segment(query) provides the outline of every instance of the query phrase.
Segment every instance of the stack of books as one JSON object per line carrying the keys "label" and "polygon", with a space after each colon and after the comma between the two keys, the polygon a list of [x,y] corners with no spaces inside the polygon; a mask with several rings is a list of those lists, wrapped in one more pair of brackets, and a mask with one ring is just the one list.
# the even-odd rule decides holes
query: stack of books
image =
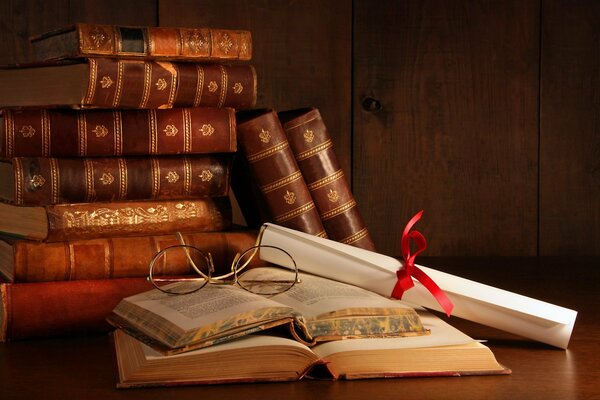
{"label": "stack of books", "polygon": [[[80,332],[95,332],[111,329],[104,319],[122,298],[152,288],[145,278],[150,260],[161,249],[178,242],[174,232],[182,232],[187,242],[212,253],[216,265],[226,268],[236,250],[255,244],[255,233],[233,232],[229,196],[233,154],[237,149],[235,109],[253,108],[256,100],[256,72],[250,63],[252,52],[252,39],[249,31],[202,28],[129,27],[91,24],[80,24],[34,38],[32,44],[39,63],[1,68],[0,72],[0,105],[2,109],[0,129],[0,273],[4,281],[1,285],[0,340]],[[185,274],[191,271],[165,268],[163,274]]]}

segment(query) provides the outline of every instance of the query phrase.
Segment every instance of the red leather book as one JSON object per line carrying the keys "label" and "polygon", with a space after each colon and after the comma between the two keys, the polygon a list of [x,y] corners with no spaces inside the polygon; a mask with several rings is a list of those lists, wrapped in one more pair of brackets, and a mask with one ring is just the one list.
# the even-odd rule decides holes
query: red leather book
{"label": "red leather book", "polygon": [[120,110],[24,109],[20,110],[4,109],[0,115],[0,158],[8,158],[25,156],[42,157],[76,157],[195,154],[236,151],[236,137],[235,110],[230,108],[192,107],[183,108],[140,110]]}
{"label": "red leather book", "polygon": [[120,236],[153,235],[171,233],[176,231],[183,232],[225,231],[230,229],[232,224],[232,208],[229,196],[172,200],[120,201],[110,202],[60,204],[43,206],[17,206],[0,202],[0,234],[16,238],[50,242]]}
{"label": "red leather book", "polygon": [[18,205],[43,205],[67,203],[131,200],[183,199],[194,197],[212,197],[228,195],[230,183],[231,154],[210,154],[191,156],[138,157],[70,158],[16,157],[7,162],[0,162],[0,198]]}
{"label": "red leather book", "polygon": [[341,168],[334,150],[332,139],[317,108],[304,108],[279,113],[279,117],[287,136],[290,146],[305,180],[329,238],[343,243],[370,250],[375,251],[375,246],[361,215],[348,181]]}
{"label": "red leather book", "polygon": [[295,160],[284,131],[275,112],[271,110],[255,110],[237,113],[237,133],[241,162],[234,168],[236,177],[232,182],[233,190],[247,221],[255,219],[258,214],[274,223],[311,234],[327,237],[314,203],[307,186]]}
{"label": "red leather book", "polygon": [[[123,278],[128,277],[142,277],[147,276],[150,262],[157,252],[169,246],[178,244],[176,234],[172,234],[128,237],[117,237],[97,239],[87,239],[50,243],[36,242],[23,240],[7,241],[0,241],[0,273],[8,282],[33,282]],[[218,274],[230,272],[231,263],[236,253],[242,252],[255,244],[258,231],[242,231],[204,232],[182,233],[186,243],[194,246],[205,252],[210,252]],[[164,275],[185,275],[194,274],[190,266],[182,260],[172,259],[157,271]]]}
{"label": "red leather book", "polygon": [[181,107],[230,107],[238,109],[252,108],[256,100],[256,74],[253,66],[246,64],[229,65],[182,62],[118,59],[114,58],[89,58],[73,63],[41,64],[6,67],[0,69],[0,107],[46,107],[65,106],[77,108],[94,107],[117,109],[122,108],[147,109]]}
{"label": "red leather book", "polygon": [[252,39],[250,31],[207,28],[180,28],[108,25],[78,23],[72,26],[49,32],[31,38],[32,49],[37,60],[49,60],[93,56],[178,60],[211,61],[250,60],[252,56]]}
{"label": "red leather book", "polygon": [[124,278],[118,279],[68,281],[31,283],[0,283],[0,341],[4,341],[36,337],[108,332],[112,329],[105,319],[122,298],[151,289],[153,285],[144,278]]}

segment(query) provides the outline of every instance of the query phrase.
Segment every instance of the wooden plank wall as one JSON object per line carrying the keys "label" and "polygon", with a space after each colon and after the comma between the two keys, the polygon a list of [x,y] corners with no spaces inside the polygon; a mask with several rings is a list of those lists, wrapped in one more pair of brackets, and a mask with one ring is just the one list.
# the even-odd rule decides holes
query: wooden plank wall
{"label": "wooden plank wall", "polygon": [[600,255],[600,108],[599,3],[594,0],[466,0],[298,0],[102,0],[5,0],[0,3],[0,63],[25,62],[31,58],[27,44],[28,36],[79,21],[133,25],[198,26],[250,29],[255,39],[254,60],[259,79],[259,106],[283,110],[311,105],[319,108],[334,139],[336,152],[352,184],[361,210],[381,252],[397,256],[399,236],[406,219],[421,208],[426,213],[417,226],[430,240],[426,255]]}

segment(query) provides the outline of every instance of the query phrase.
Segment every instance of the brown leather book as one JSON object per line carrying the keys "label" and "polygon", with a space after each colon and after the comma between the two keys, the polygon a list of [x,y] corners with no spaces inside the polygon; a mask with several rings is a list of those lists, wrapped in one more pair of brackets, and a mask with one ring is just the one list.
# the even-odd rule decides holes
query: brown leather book
{"label": "brown leather book", "polygon": [[238,146],[242,160],[241,164],[236,165],[234,175],[238,175],[232,183],[236,198],[247,221],[256,219],[256,215],[262,215],[270,222],[315,235],[327,237],[312,198],[296,162],[275,110],[255,110],[237,113],[237,127]]}
{"label": "brown leather book", "polygon": [[0,162],[0,198],[16,205],[43,205],[69,203],[132,200],[184,199],[195,197],[207,197],[228,196],[232,154],[210,154],[208,155],[148,157],[53,158],[35,157],[17,157],[5,162]]}
{"label": "brown leather book", "polygon": [[0,283],[0,342],[27,338],[84,334],[107,332],[113,330],[105,319],[122,298],[149,290],[153,287],[145,278],[124,278],[120,279],[90,280],[32,283]]}
{"label": "brown leather book", "polygon": [[73,63],[52,63],[6,67],[0,68],[0,107],[44,107],[65,106],[77,108],[91,107],[148,109],[180,107],[230,107],[238,109],[252,108],[256,100],[256,73],[254,67],[246,64],[232,65],[142,60],[132,60],[109,58],[89,58]]}
{"label": "brown leather book", "polygon": [[250,60],[252,56],[252,39],[250,31],[207,28],[182,28],[160,27],[126,26],[78,23],[72,26],[45,33],[31,38],[32,49],[37,60],[50,60],[94,56],[102,56],[132,58],[180,60],[213,61]]}
{"label": "brown leather book", "polygon": [[232,225],[232,208],[228,197],[206,197],[183,200],[159,200],[61,204],[42,206],[17,206],[0,202],[0,234],[16,238],[50,242],[120,236],[153,235],[171,233],[175,231],[186,232],[199,231],[222,231],[230,229]]}
{"label": "brown leather book", "polygon": [[334,150],[332,139],[317,108],[304,108],[278,113],[288,139],[290,146],[305,180],[329,238],[343,243],[370,250],[375,251],[375,246],[361,215],[349,184],[341,168]]}
{"label": "brown leather book", "polygon": [[194,107],[184,108],[140,110],[118,110],[28,109],[4,109],[0,115],[0,158],[8,158],[24,156],[45,157],[74,157],[195,154],[236,151],[236,136],[235,111],[231,108]]}
{"label": "brown leather book", "polygon": [[[125,278],[147,276],[150,263],[155,254],[166,247],[178,244],[177,236],[173,233],[165,235],[156,235],[129,237],[118,237],[95,239],[86,239],[51,243],[35,242],[26,240],[0,241],[0,272],[8,282],[30,282]],[[185,242],[211,255],[216,268],[215,275],[230,272],[230,266],[237,252],[242,252],[255,244],[258,232],[254,230],[182,233]],[[158,272],[163,275],[191,275],[195,273],[186,261],[175,258],[162,265]]]}

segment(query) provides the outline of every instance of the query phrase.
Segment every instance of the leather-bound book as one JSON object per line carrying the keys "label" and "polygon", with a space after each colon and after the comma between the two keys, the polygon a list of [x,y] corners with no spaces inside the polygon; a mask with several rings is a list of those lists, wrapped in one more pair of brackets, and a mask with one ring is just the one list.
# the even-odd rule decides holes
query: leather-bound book
{"label": "leather-bound book", "polygon": [[0,202],[0,234],[8,237],[50,242],[120,236],[155,235],[175,232],[203,232],[224,231],[232,228],[232,207],[228,196],[170,200],[120,201],[109,202],[60,204],[41,206],[17,206]]}
{"label": "leather-bound book", "polygon": [[[121,278],[147,276],[150,262],[156,253],[165,248],[179,243],[175,233],[163,235],[154,235],[130,237],[117,237],[97,239],[87,239],[50,243],[37,242],[25,240],[12,240],[0,241],[0,273],[7,282],[31,282]],[[215,275],[230,272],[230,266],[237,252],[242,252],[255,244],[258,230],[232,230],[220,232],[198,232],[182,233],[185,243],[196,247],[205,252],[210,253],[216,268]],[[189,263],[175,257],[155,271],[162,275],[192,275],[195,273]]]}
{"label": "leather-bound book", "polygon": [[232,154],[209,154],[190,156],[135,157],[69,158],[16,157],[6,162],[0,162],[0,198],[16,205],[47,205],[51,204],[129,200],[185,199],[195,197],[208,197],[227,196],[229,192]]}
{"label": "leather-bound book", "polygon": [[152,59],[207,61],[251,60],[252,54],[252,39],[250,31],[207,28],[181,28],[108,25],[79,23],[30,38],[35,59],[40,61],[93,56]]}
{"label": "leather-bound book", "polygon": [[144,278],[123,278],[117,279],[66,281],[30,283],[0,283],[0,342],[35,337],[44,337],[107,332],[113,329],[105,319],[122,298],[149,290],[154,286]]}
{"label": "leather-bound book", "polygon": [[256,100],[256,73],[253,66],[246,64],[225,65],[220,63],[210,64],[187,62],[118,59],[114,58],[87,58],[76,62],[25,65],[0,68],[0,107],[45,107],[64,106],[78,108],[90,107],[147,109],[181,107],[230,107],[238,109],[252,108]]}
{"label": "leather-bound book", "polygon": [[0,158],[25,157],[78,157],[154,155],[195,154],[237,151],[236,138],[235,111],[231,108],[199,107],[185,108],[134,110],[109,110],[105,109],[87,110],[61,109],[4,109],[0,115]]}
{"label": "leather-bound book", "polygon": [[239,174],[231,183],[241,209],[247,220],[256,219],[256,215],[260,215],[277,224],[322,237],[327,237],[312,198],[296,162],[276,112],[272,110],[254,110],[237,113],[237,133],[240,156],[243,160],[242,165],[236,165],[234,175]]}
{"label": "leather-bound book", "polygon": [[333,142],[320,114],[317,108],[304,108],[279,113],[280,119],[297,162],[307,184],[329,239],[369,250],[375,251],[375,246],[361,215],[349,184],[340,166],[333,147]]}

